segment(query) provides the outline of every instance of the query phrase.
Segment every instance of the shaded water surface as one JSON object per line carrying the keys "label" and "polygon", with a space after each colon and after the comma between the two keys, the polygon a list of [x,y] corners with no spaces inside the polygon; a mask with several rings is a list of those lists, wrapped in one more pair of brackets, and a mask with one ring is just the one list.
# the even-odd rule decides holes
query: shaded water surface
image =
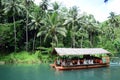
{"label": "shaded water surface", "polygon": [[111,65],[110,67],[104,68],[86,69],[79,70],[63,71],[57,71],[51,68],[50,67],[50,66],[46,64],[41,64],[37,65],[33,64],[35,65],[0,65],[0,80],[120,80],[120,65]]}

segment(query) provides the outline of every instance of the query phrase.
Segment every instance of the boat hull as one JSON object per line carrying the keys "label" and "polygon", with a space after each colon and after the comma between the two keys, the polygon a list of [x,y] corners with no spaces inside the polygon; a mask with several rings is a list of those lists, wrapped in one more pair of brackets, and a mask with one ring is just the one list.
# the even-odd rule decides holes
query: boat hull
{"label": "boat hull", "polygon": [[56,64],[52,64],[51,68],[52,67],[55,68],[57,70],[72,70],[83,69],[94,68],[107,67],[110,65],[107,63],[103,63],[101,64],[91,64],[81,65],[69,66],[57,66]]}

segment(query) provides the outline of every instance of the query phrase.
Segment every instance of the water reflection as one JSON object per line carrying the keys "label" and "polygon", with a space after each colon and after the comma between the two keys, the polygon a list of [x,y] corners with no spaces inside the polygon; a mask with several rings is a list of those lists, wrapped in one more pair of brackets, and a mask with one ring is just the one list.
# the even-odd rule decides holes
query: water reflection
{"label": "water reflection", "polygon": [[102,68],[86,69],[78,70],[62,71],[58,71],[52,68],[47,64],[42,64],[40,65],[0,65],[0,80],[117,80],[115,79],[120,80],[120,75],[119,77],[120,72],[120,68],[119,65],[107,67],[108,68]]}
{"label": "water reflection", "polygon": [[[95,79],[100,80],[101,80],[101,78],[103,77],[103,79],[102,80],[105,80],[104,79],[104,76],[107,76],[103,74],[106,72],[102,70],[105,70],[101,68],[102,69],[96,69],[98,68],[95,69],[87,69],[79,70],[65,71],[56,71],[55,74],[56,75],[58,79],[56,80],[74,80],[72,79],[79,80],[91,80],[89,79],[97,80]],[[108,68],[108,70],[109,70],[109,69]],[[105,79],[106,80],[106,77]],[[108,77],[108,79],[109,79],[109,78]]]}

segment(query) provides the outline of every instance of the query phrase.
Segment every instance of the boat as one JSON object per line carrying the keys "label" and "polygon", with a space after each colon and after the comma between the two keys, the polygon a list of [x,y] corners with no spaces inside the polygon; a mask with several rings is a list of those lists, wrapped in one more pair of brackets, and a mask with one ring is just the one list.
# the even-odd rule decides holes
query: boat
{"label": "boat", "polygon": [[57,70],[71,70],[82,69],[97,68],[104,67],[108,67],[110,63],[110,59],[109,58],[110,52],[102,48],[54,48],[51,54],[56,55],[57,57],[53,64],[50,64],[51,67],[56,69]]}

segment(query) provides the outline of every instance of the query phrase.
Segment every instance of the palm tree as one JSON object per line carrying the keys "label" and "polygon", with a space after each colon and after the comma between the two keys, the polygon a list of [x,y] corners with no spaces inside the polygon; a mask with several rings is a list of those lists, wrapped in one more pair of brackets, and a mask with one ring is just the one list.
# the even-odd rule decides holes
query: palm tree
{"label": "palm tree", "polygon": [[66,18],[64,24],[65,25],[69,26],[68,27],[68,30],[70,30],[71,34],[70,33],[72,41],[71,43],[73,44],[70,46],[75,47],[76,40],[75,39],[75,34],[77,29],[78,29],[79,24],[78,20],[79,22],[78,12],[78,8],[75,6],[73,7],[69,10],[68,17],[64,17]]}
{"label": "palm tree", "polygon": [[51,11],[56,12],[58,13],[59,10],[61,5],[56,2],[55,2],[53,3],[52,4],[53,10]]}
{"label": "palm tree", "polygon": [[76,35],[77,47],[83,48],[84,47],[88,47],[85,45],[83,44],[87,41],[85,41],[88,37],[87,31],[86,30],[84,26],[84,25],[81,24],[81,27],[76,31]]}
{"label": "palm tree", "polygon": [[31,22],[27,25],[30,26],[30,31],[31,29],[34,33],[33,44],[33,52],[35,48],[35,42],[37,35],[38,31],[41,27],[43,23],[42,22],[42,15],[40,13],[39,9],[36,9],[36,11],[32,13],[31,12],[30,18],[31,16]]}
{"label": "palm tree", "polygon": [[17,37],[16,32],[16,25],[15,21],[16,23],[15,15],[17,14],[19,14],[17,15],[22,14],[22,10],[24,9],[24,6],[20,4],[21,3],[17,0],[10,0],[10,1],[5,3],[5,9],[4,10],[6,14],[11,15],[12,15],[14,26],[14,36],[15,46],[14,50],[16,53],[17,45],[17,40],[16,35]]}
{"label": "palm tree", "polygon": [[28,27],[29,15],[29,8],[32,4],[33,6],[33,0],[24,0],[23,4],[24,4],[26,8],[26,13],[27,11],[26,16],[26,51],[28,51]]}
{"label": "palm tree", "polygon": [[42,0],[41,4],[40,2],[40,8],[41,6],[42,10],[46,11],[48,8],[48,0]]}
{"label": "palm tree", "polygon": [[48,14],[48,15],[45,20],[44,23],[45,24],[42,30],[42,32],[40,31],[38,34],[39,37],[42,33],[45,34],[45,36],[44,40],[45,42],[47,38],[50,37],[52,38],[52,44],[51,42],[52,48],[56,46],[57,46],[58,42],[58,36],[59,34],[65,37],[66,35],[66,31],[65,27],[62,27],[60,19],[57,13],[55,12],[51,14]]}
{"label": "palm tree", "polygon": [[4,19],[3,18],[4,14],[3,16],[4,10],[3,11],[4,8],[3,1],[1,0],[0,1],[0,23],[2,23]]}
{"label": "palm tree", "polygon": [[109,18],[108,16],[109,20],[109,24],[110,22],[109,26],[115,28],[115,27],[119,27],[119,22],[117,16],[117,14],[116,16],[114,12],[111,12]]}
{"label": "palm tree", "polygon": [[[114,40],[115,39],[115,30],[116,28],[120,27],[120,23],[118,19],[117,15],[116,16],[114,12],[111,12],[109,17],[108,17],[110,19],[107,21],[108,29],[107,31],[109,31],[109,33],[108,34],[110,34],[110,36],[109,36],[111,38],[111,40]],[[111,33],[111,34],[110,33]]]}
{"label": "palm tree", "polygon": [[96,21],[93,15],[85,15],[84,26],[88,34],[89,41],[90,43],[90,47],[94,47],[95,40],[94,42],[95,35],[96,36],[97,36],[99,32],[98,22]]}

